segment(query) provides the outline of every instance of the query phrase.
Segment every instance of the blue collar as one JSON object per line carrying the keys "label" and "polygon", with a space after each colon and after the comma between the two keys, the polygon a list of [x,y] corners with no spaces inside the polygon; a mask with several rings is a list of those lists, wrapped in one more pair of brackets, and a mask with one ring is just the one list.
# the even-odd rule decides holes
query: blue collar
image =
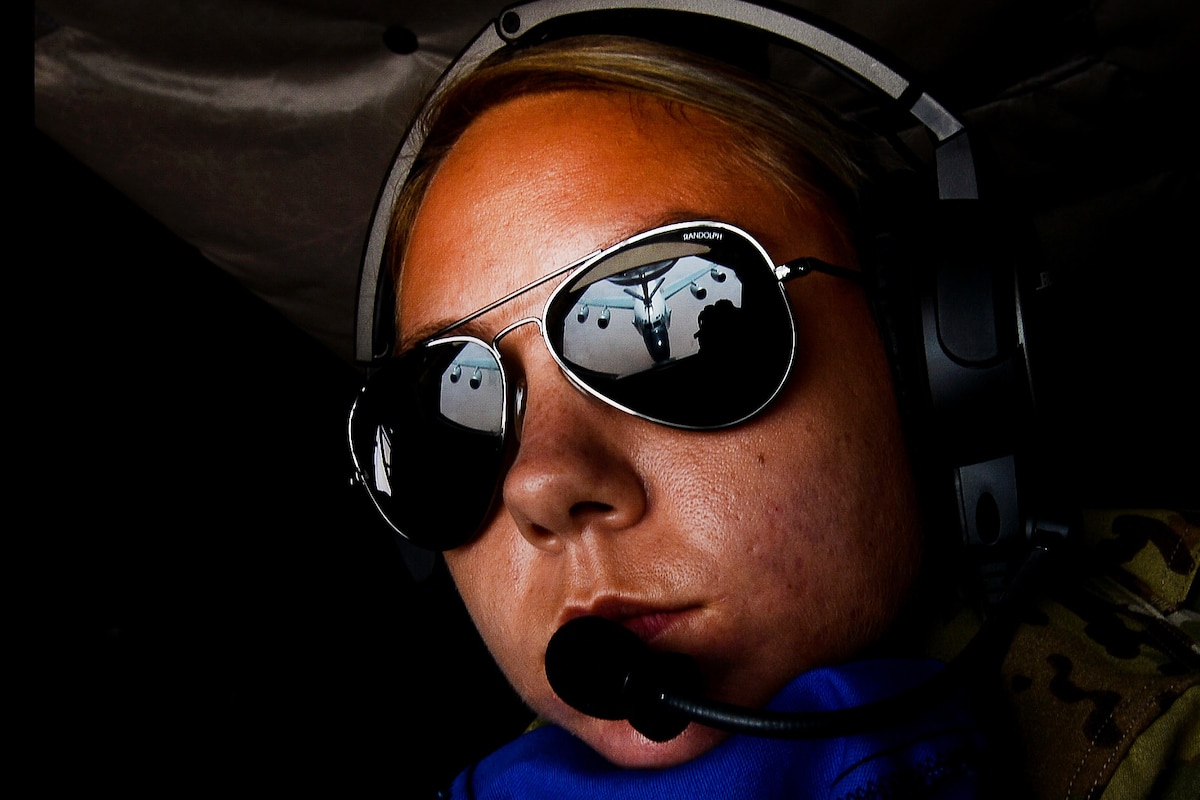
{"label": "blue collar", "polygon": [[[525,734],[458,776],[449,795],[456,800],[541,800],[664,800],[672,797],[693,800],[741,800],[748,798],[797,798],[829,800],[872,798],[936,798],[940,800],[964,800],[977,796],[985,744],[964,696],[952,694],[907,723],[859,735],[820,740],[778,740],[736,735],[692,761],[662,770],[627,770],[614,767],[578,739],[557,726],[545,726]],[[879,659],[816,669],[795,678],[768,706],[780,710],[831,710],[867,703],[915,685],[941,668],[937,662],[894,659]]]}

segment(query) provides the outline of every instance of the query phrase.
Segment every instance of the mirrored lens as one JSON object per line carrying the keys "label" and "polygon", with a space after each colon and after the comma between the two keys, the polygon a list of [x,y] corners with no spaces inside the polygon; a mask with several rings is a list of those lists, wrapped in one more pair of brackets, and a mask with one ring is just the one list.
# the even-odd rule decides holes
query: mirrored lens
{"label": "mirrored lens", "polygon": [[565,283],[549,301],[546,318],[546,337],[563,367],[585,387],[627,409],[661,423],[690,428],[715,428],[734,424],[756,413],[778,392],[790,370],[794,345],[794,326],[784,293],[764,253],[752,242],[733,230],[692,226],[637,241],[599,260]]}
{"label": "mirrored lens", "polygon": [[458,546],[474,536],[489,514],[503,460],[506,407],[505,379],[492,350],[476,340],[461,338],[421,347],[394,361],[372,376],[357,400],[351,419],[351,441],[360,477],[379,510],[399,532],[420,546],[441,550]]}

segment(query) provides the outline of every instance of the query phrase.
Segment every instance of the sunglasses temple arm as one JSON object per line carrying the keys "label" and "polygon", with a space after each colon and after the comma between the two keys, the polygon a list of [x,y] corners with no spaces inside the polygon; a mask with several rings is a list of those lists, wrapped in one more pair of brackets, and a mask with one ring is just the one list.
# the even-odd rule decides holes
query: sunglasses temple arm
{"label": "sunglasses temple arm", "polygon": [[776,276],[782,283],[814,272],[818,272],[861,284],[864,280],[863,272],[835,265],[813,257],[802,257],[775,267]]}

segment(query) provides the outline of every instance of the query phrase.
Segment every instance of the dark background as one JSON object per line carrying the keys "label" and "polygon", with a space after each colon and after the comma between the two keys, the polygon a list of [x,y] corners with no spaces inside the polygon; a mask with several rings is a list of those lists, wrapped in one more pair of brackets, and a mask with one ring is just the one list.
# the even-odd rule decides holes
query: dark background
{"label": "dark background", "polygon": [[28,403],[14,423],[33,445],[33,457],[18,483],[37,512],[19,527],[44,556],[47,572],[36,588],[39,635],[35,712],[39,749],[54,756],[50,780],[159,796],[198,786],[279,790],[337,789],[338,794],[388,787],[389,795],[420,796],[528,721],[477,639],[448,584],[438,577],[418,586],[409,579],[399,552],[351,478],[343,437],[345,417],[359,380],[354,372],[39,134],[34,135],[34,224],[48,246],[36,259],[41,273],[23,333],[23,352],[47,352],[17,391]]}

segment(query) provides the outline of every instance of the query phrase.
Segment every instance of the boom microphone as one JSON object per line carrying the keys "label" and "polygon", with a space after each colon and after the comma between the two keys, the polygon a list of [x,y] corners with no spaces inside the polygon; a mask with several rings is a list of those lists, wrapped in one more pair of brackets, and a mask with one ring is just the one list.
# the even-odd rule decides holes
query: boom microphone
{"label": "boom microphone", "polygon": [[697,662],[686,654],[653,651],[630,630],[615,622],[598,617],[581,617],[564,624],[551,638],[545,656],[546,675],[552,688],[564,702],[585,714],[602,719],[625,720],[651,741],[665,742],[679,735],[691,721],[726,731],[773,738],[828,738],[853,735],[895,724],[926,707],[951,686],[963,663],[973,657],[968,653],[918,685],[878,701],[844,709],[801,712],[787,712],[753,709],[706,699],[700,695],[702,678]]}

